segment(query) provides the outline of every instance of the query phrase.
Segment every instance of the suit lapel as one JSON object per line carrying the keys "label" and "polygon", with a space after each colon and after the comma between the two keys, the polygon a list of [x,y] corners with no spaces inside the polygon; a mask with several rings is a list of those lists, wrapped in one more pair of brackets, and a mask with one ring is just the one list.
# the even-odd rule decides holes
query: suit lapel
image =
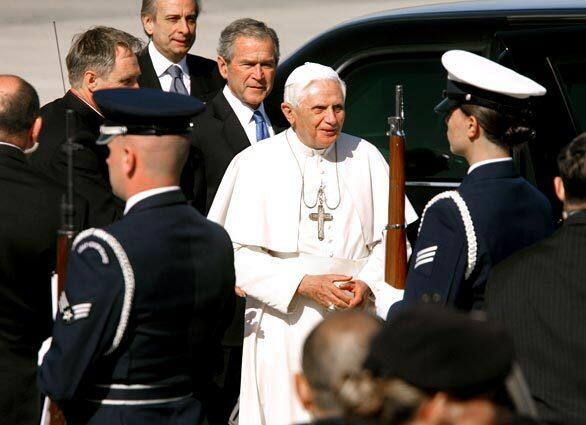
{"label": "suit lapel", "polygon": [[148,47],[145,47],[138,56],[139,65],[141,70],[141,74],[138,80],[140,88],[141,87],[155,88],[162,89],[159,79],[154,69],[151,58],[148,51]]}
{"label": "suit lapel", "polygon": [[212,101],[212,105],[215,118],[219,120],[223,123],[223,128],[222,130],[223,136],[227,143],[234,152],[234,154],[237,154],[251,145],[249,140],[239,120],[227,101],[224,95],[220,92]]}

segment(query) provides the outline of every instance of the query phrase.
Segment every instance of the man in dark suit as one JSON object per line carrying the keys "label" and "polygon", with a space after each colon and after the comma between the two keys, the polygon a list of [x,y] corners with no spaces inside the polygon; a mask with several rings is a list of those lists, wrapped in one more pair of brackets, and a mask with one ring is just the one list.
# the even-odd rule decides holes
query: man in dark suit
{"label": "man in dark suit", "polygon": [[251,19],[239,19],[228,25],[221,33],[218,49],[218,67],[222,76],[227,80],[227,84],[207,106],[205,111],[194,122],[193,145],[195,149],[192,166],[195,172],[194,187],[194,204],[203,214],[208,212],[224,173],[234,156],[249,146],[282,130],[273,128],[264,107],[263,102],[272,89],[279,56],[279,41],[275,31],[262,22]]}
{"label": "man in dark suit", "polygon": [[108,165],[113,192],[126,202],[124,217],[108,227],[83,231],[74,241],[68,271],[66,288],[59,301],[59,314],[54,327],[51,346],[42,363],[39,376],[41,390],[62,406],[68,424],[187,425],[206,423],[201,403],[192,393],[194,386],[204,385],[210,370],[210,354],[219,341],[214,344],[224,309],[234,307],[234,274],[232,245],[226,232],[189,206],[178,185],[181,171],[189,149],[190,118],[203,108],[203,103],[190,97],[149,89],[117,89],[98,92],[94,98],[107,118],[98,142],[109,147]]}
{"label": "man in dark suit", "polygon": [[[274,129],[264,109],[263,101],[272,89],[279,56],[279,40],[274,30],[262,22],[251,19],[239,19],[228,25],[221,33],[218,49],[218,69],[227,82],[226,86],[208,103],[205,112],[195,118],[191,155],[182,177],[182,186],[185,191],[193,194],[195,207],[204,214],[208,212],[225,171],[235,155],[256,142],[272,136],[281,129]],[[244,322],[244,298],[238,298],[237,307],[231,325],[223,339],[224,351],[224,372],[216,377],[215,404],[209,408],[215,414],[209,418],[212,423],[226,423],[232,409],[236,403],[240,390],[240,377]]]}
{"label": "man in dark suit", "polygon": [[99,128],[103,121],[103,117],[92,96],[99,89],[118,87],[136,87],[140,71],[135,53],[140,50],[141,44],[139,40],[127,33],[109,27],[96,27],[76,36],[66,58],[69,80],[72,88],[63,97],[44,106],[41,110],[44,125],[39,136],[40,147],[30,160],[32,166],[44,174],[58,181],[65,181],[67,170],[65,152],[61,149],[66,137],[66,110],[74,110],[75,120],[71,125],[75,134],[86,134],[80,141],[82,149],[75,152],[74,172],[75,190],[90,202],[89,224],[93,226],[101,226],[109,224],[120,216],[123,203],[112,195],[108,178],[108,170],[105,162],[108,152],[104,146],[96,146],[94,142],[99,133]]}
{"label": "man in dark suit", "polygon": [[586,415],[586,400],[584,396],[586,385],[586,372],[583,365],[586,354],[586,280],[584,276],[584,261],[586,257],[586,134],[581,134],[563,149],[558,158],[559,176],[555,178],[554,185],[557,196],[564,204],[564,224],[550,237],[539,242],[512,256],[493,270],[487,285],[487,301],[489,318],[500,321],[512,337],[519,360],[542,419],[548,424],[582,424]]}
{"label": "man in dark suit", "polygon": [[150,40],[148,45],[138,56],[141,72],[139,79],[139,86],[161,89],[168,92],[174,92],[193,95],[205,103],[212,99],[223,86],[225,82],[219,73],[215,61],[188,53],[196,38],[196,23],[200,8],[197,0],[142,0],[141,17],[144,31]]}
{"label": "man in dark suit", "polygon": [[[55,262],[55,251],[56,234],[60,224],[60,204],[64,188],[40,175],[27,164],[26,156],[34,147],[43,122],[38,118],[39,101],[36,91],[29,83],[15,76],[0,76],[0,191],[3,200],[0,212],[0,379],[3,384],[0,388],[0,417],[4,423],[17,424],[38,424],[40,409],[39,403],[40,397],[36,384],[36,372],[37,352],[42,341],[51,333],[51,292],[50,278]],[[78,204],[76,217],[77,227],[81,226],[85,212]]]}

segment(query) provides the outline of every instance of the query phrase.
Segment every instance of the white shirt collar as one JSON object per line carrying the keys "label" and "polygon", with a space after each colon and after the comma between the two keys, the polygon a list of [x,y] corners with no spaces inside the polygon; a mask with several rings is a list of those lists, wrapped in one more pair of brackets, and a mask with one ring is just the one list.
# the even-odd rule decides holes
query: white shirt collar
{"label": "white shirt collar", "polygon": [[510,157],[505,157],[507,158],[502,158],[492,159],[481,161],[475,163],[470,166],[466,174],[470,174],[475,169],[488,164],[502,162],[506,161],[510,161],[514,160]]}
{"label": "white shirt collar", "polygon": [[165,74],[171,65],[177,65],[181,68],[183,73],[188,79],[190,78],[189,71],[187,64],[187,60],[185,56],[176,64],[166,58],[163,54],[159,52],[154,44],[151,39],[148,45],[148,49],[155,72],[158,78]]}
{"label": "white shirt collar", "polygon": [[[252,120],[253,115],[255,110],[250,107],[237,98],[232,92],[230,88],[226,85],[223,90],[223,94],[236,115],[243,128],[245,128]],[[257,110],[261,112],[268,126],[270,123],[268,117],[265,112],[264,105],[265,104],[261,104]]]}
{"label": "white shirt collar", "polygon": [[314,149],[304,144],[299,138],[292,128],[286,129],[286,137],[289,142],[292,149],[297,157],[303,160],[304,157],[312,157],[315,155],[323,155],[327,149]]}
{"label": "white shirt collar", "polygon": [[9,146],[21,151],[21,152],[24,150],[19,147],[13,144],[5,142],[1,142],[0,140],[0,145],[4,145]]}
{"label": "white shirt collar", "polygon": [[139,202],[145,199],[159,194],[176,190],[180,190],[180,186],[169,186],[165,187],[161,187],[143,191],[135,194],[128,199],[126,203],[124,211],[125,216],[129,210]]}

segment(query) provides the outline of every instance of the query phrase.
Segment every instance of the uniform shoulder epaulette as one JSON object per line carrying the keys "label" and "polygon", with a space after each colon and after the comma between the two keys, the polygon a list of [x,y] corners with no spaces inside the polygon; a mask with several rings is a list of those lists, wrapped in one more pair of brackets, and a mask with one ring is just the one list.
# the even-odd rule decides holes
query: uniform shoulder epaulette
{"label": "uniform shoulder epaulette", "polygon": [[418,234],[421,230],[427,210],[433,205],[439,201],[445,199],[451,199],[455,204],[458,210],[464,226],[467,244],[467,265],[465,275],[465,279],[468,279],[471,275],[475,268],[477,259],[477,239],[473,222],[468,208],[466,203],[460,194],[456,191],[447,191],[438,194],[429,201],[423,210],[419,227]]}
{"label": "uniform shoulder epaulette", "polygon": [[120,318],[111,347],[106,351],[105,355],[109,355],[119,346],[121,342],[127,327],[133,301],[135,288],[135,281],[134,272],[125,250],[119,242],[114,236],[102,229],[91,228],[81,232],[75,239],[71,249],[79,254],[83,253],[86,249],[95,249],[99,254],[103,264],[109,264],[110,261],[104,245],[108,247],[114,254],[120,266],[123,275],[124,287],[124,298]]}

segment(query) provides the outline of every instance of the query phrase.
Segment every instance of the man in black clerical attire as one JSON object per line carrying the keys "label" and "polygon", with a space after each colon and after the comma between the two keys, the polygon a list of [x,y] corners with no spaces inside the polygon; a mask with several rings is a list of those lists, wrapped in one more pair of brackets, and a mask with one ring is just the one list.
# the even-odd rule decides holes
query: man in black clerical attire
{"label": "man in black clerical attire", "polygon": [[224,81],[219,73],[215,61],[187,53],[196,40],[196,23],[200,8],[197,0],[142,0],[141,17],[144,31],[150,40],[147,47],[141,51],[138,56],[141,72],[138,82],[141,87],[156,88],[169,92],[174,92],[193,96],[204,102],[211,100],[224,85]]}
{"label": "man in black clerical attire", "polygon": [[109,224],[120,216],[123,203],[111,193],[105,160],[108,154],[107,148],[94,143],[99,133],[99,128],[103,121],[103,117],[93,98],[93,93],[100,89],[120,87],[137,87],[137,81],[140,71],[135,53],[141,49],[141,41],[122,31],[107,27],[95,27],[75,37],[66,58],[69,79],[71,88],[63,97],[44,106],[40,111],[44,124],[39,137],[40,148],[30,159],[31,165],[38,170],[54,179],[65,182],[66,176],[66,156],[61,147],[66,137],[66,110],[71,109],[75,112],[74,134],[82,134],[87,136],[79,141],[82,145],[82,149],[75,152],[74,171],[75,190],[90,202],[88,224],[96,227]]}
{"label": "man in black clerical attire", "polygon": [[[27,164],[26,155],[34,149],[42,123],[39,115],[39,100],[36,92],[30,84],[15,76],[2,75],[0,79],[0,192],[3,198],[0,213],[0,380],[0,421],[7,424],[18,425],[39,424],[40,396],[36,384],[37,352],[43,339],[50,334],[51,324],[50,277],[55,261],[55,249],[56,233],[60,223],[60,203],[64,189],[38,173]],[[84,205],[77,205],[76,224],[80,229],[85,212]]]}
{"label": "man in black clerical attire", "polygon": [[488,313],[490,318],[500,321],[513,338],[520,365],[527,378],[529,387],[542,419],[549,424],[582,424],[586,415],[586,399],[583,392],[586,387],[586,370],[583,365],[586,354],[586,309],[586,279],[584,275],[584,261],[586,257],[586,134],[581,134],[562,150],[558,158],[559,176],[554,179],[554,186],[557,196],[564,204],[564,223],[553,235],[517,253],[497,266],[492,272],[487,285]]}

